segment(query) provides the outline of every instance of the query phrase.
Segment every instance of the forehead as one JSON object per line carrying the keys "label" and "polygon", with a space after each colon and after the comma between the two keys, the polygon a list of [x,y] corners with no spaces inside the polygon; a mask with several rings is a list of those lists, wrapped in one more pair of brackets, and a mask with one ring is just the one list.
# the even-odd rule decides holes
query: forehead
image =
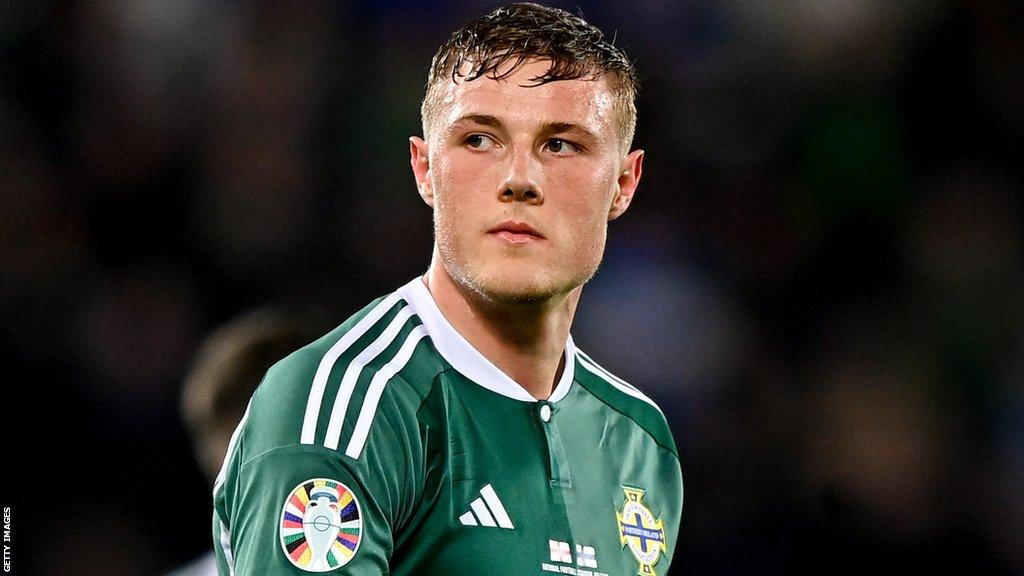
{"label": "forehead", "polygon": [[578,124],[603,137],[613,138],[617,119],[614,93],[605,77],[562,80],[536,85],[532,78],[544,75],[550,64],[546,61],[532,59],[510,75],[498,80],[484,76],[471,81],[446,79],[438,86],[434,94],[435,119],[443,130],[465,115],[474,114],[494,115],[509,125],[523,127],[558,122]]}

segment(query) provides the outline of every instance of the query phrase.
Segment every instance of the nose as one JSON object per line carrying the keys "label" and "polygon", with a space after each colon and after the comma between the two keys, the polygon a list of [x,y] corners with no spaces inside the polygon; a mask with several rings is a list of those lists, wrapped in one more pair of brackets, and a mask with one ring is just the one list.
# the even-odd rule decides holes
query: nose
{"label": "nose", "polygon": [[532,205],[539,205],[543,203],[543,194],[538,182],[538,174],[539,168],[536,164],[536,160],[527,147],[522,147],[510,154],[509,167],[507,175],[501,183],[498,190],[499,198],[502,202],[527,202]]}

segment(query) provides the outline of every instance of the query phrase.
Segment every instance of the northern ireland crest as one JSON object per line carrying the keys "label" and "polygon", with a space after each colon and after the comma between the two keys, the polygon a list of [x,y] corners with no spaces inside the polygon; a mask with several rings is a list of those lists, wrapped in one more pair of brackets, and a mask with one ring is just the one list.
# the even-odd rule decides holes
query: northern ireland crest
{"label": "northern ireland crest", "polygon": [[653,567],[667,549],[665,532],[661,518],[657,518],[643,502],[644,489],[622,486],[625,496],[621,511],[616,512],[617,521],[621,544],[623,548],[627,547],[639,564],[637,574],[643,576],[657,576]]}
{"label": "northern ireland crest", "polygon": [[305,481],[294,488],[288,496],[283,507],[280,526],[280,542],[286,556],[294,566],[309,572],[327,572],[345,565],[354,557],[361,541],[362,521],[358,502],[353,492],[345,485],[335,480],[319,478]]}

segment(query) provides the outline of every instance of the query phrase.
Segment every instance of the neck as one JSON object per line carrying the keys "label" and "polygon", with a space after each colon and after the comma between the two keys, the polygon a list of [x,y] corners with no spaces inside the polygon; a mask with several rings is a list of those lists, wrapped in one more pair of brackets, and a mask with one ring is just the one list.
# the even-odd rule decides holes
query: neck
{"label": "neck", "polygon": [[582,287],[540,302],[522,303],[499,302],[482,296],[454,281],[435,254],[430,267],[424,279],[431,294],[445,318],[474,348],[536,398],[545,399],[550,396],[564,369],[564,350]]}

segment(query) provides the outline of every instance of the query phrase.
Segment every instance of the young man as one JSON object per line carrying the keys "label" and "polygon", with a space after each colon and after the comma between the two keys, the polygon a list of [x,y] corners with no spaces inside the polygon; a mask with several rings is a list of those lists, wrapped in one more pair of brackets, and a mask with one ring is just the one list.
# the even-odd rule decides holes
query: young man
{"label": "young man", "polygon": [[436,242],[428,273],[365,308],[327,336],[289,356],[268,372],[234,438],[215,490],[214,528],[221,574],[508,574],[665,574],[676,543],[683,499],[679,458],[662,413],[644,394],[604,370],[574,346],[569,331],[583,284],[594,274],[603,254],[607,223],[627,210],[641,175],[643,151],[629,151],[635,121],[633,69],[622,53],[586,22],[563,11],[524,3],[501,8],[456,32],[434,57],[422,110],[424,138],[410,138],[411,162],[421,198],[433,208]]}

